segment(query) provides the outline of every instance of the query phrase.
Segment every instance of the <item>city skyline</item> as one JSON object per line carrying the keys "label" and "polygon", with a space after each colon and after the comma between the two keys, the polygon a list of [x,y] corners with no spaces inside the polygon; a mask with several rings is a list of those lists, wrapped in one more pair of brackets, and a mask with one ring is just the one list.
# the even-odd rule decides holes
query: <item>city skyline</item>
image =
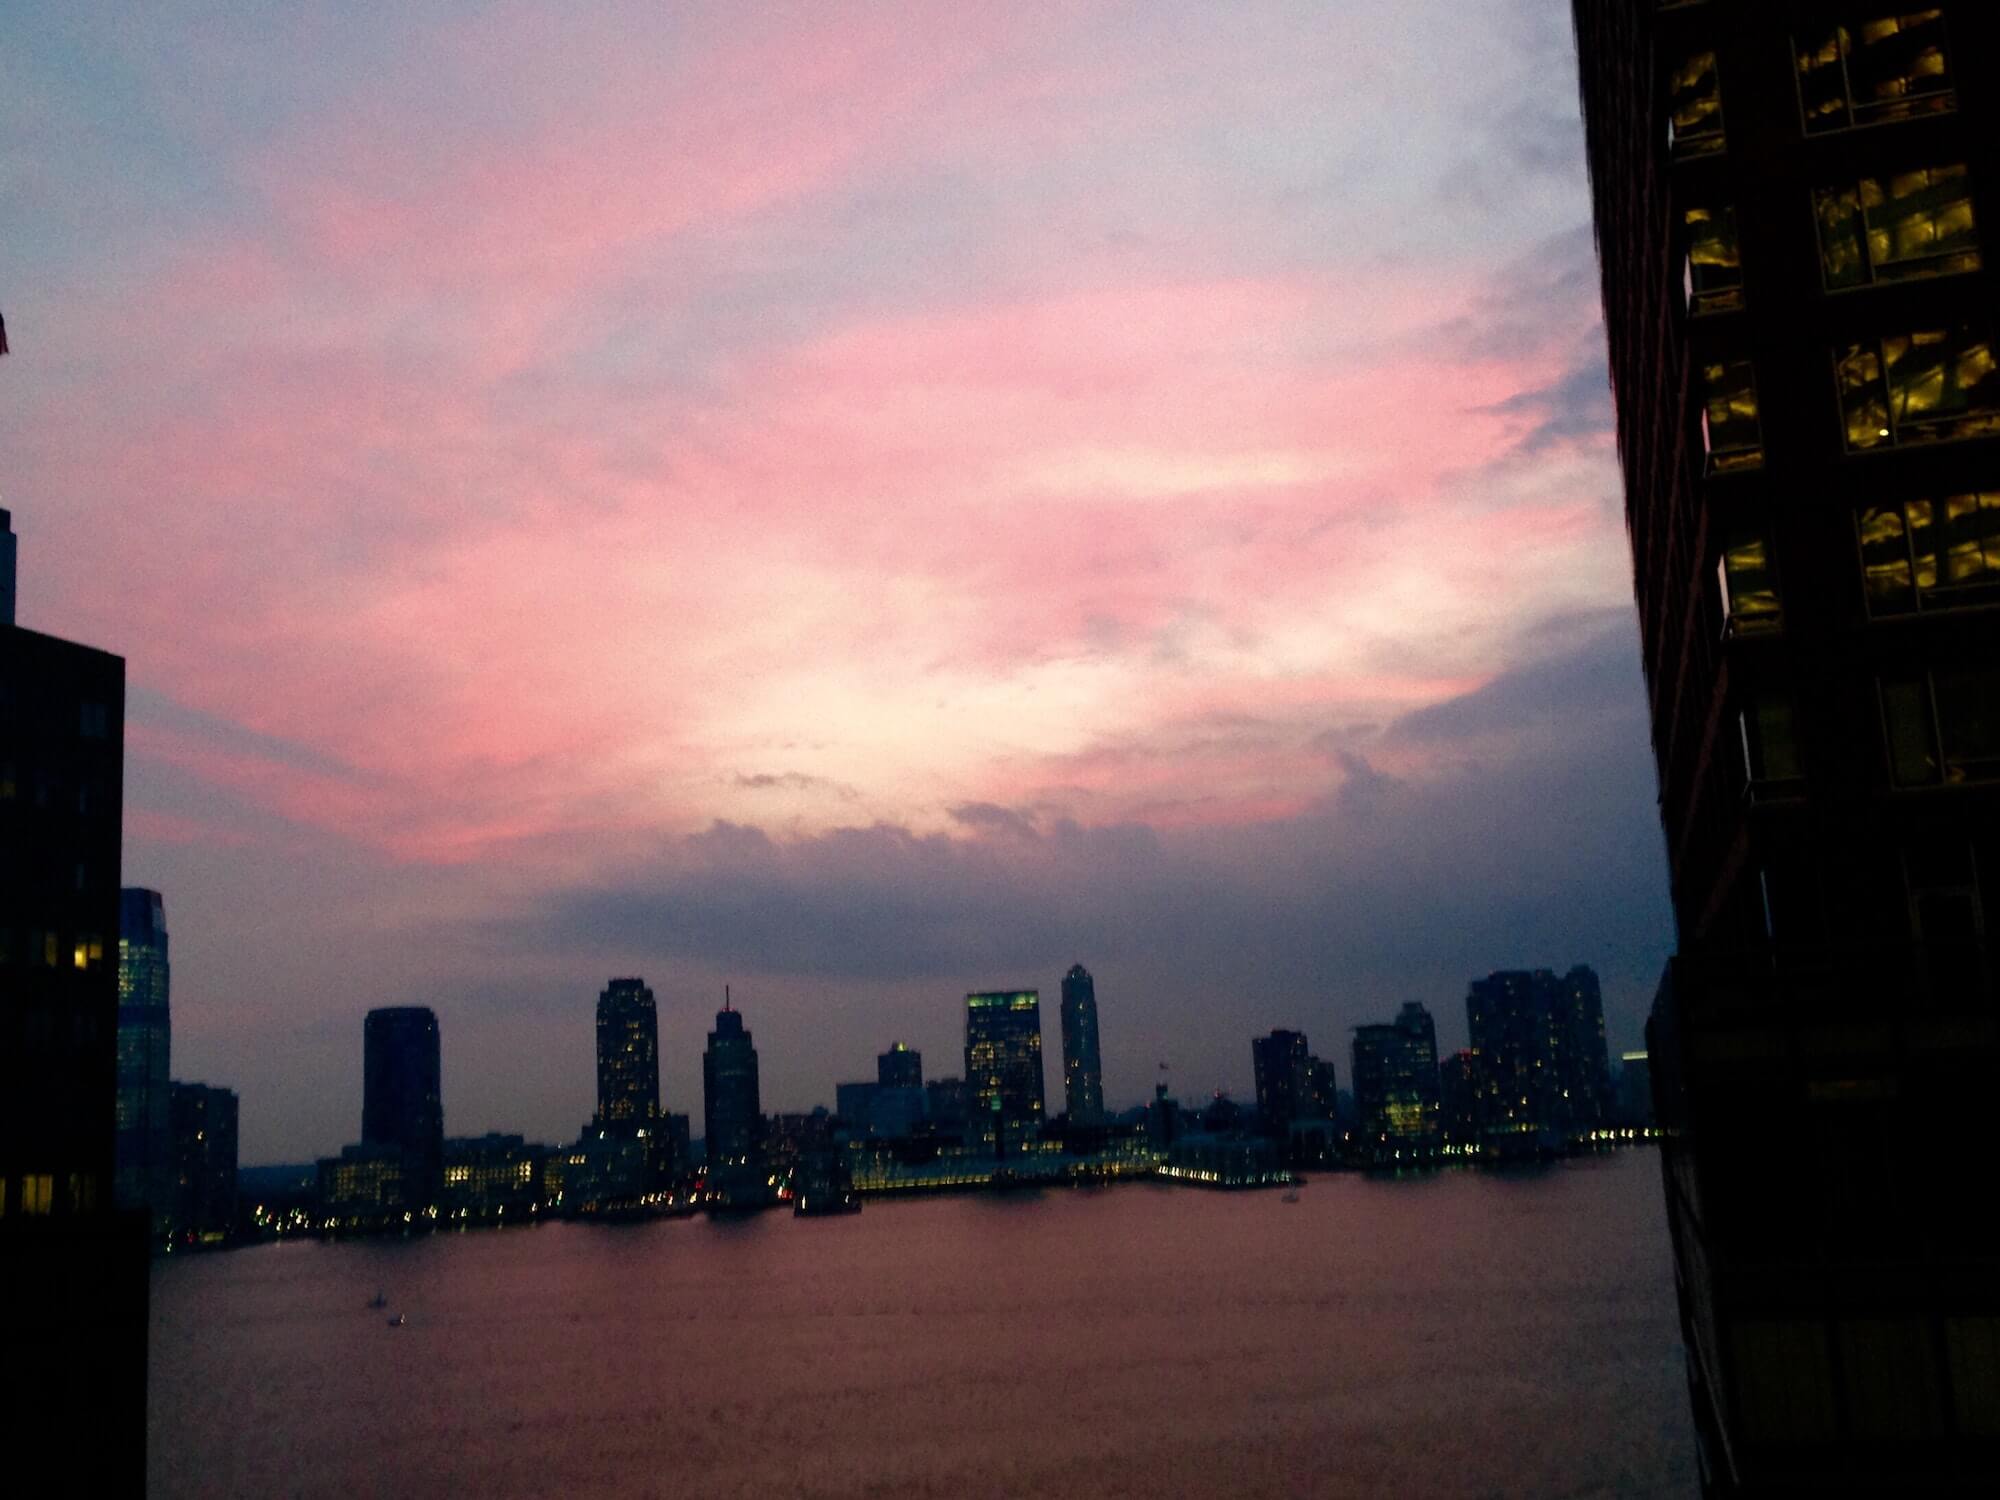
{"label": "city skyline", "polygon": [[[755,997],[766,1035],[833,1039],[858,1078],[885,1036],[942,1057],[958,1046],[934,999],[992,982],[1054,985],[1075,954],[1126,1003],[1104,1073],[1108,1099],[1144,1097],[1154,1066],[1247,1096],[1241,1035],[1281,1025],[1332,1038],[1416,998],[1446,1019],[1463,976],[1557,952],[1593,955],[1616,1042],[1631,1047],[1670,937],[1611,446],[1567,22],[1556,7],[1368,4],[992,14],[973,29],[833,7],[738,26],[605,6],[555,36],[502,16],[479,35],[421,16],[229,26],[230,46],[77,6],[0,15],[0,122],[42,168],[6,180],[13,239],[0,410],[27,619],[132,661],[127,881],[166,892],[175,913],[177,1070],[240,1090],[245,1161],[300,1159],[348,1136],[352,1015],[370,1006],[429,1005],[455,1039],[447,1107],[470,1126],[568,1130],[594,1067],[569,1025],[601,973],[645,973],[659,994],[664,1095],[692,1098],[690,1055],[724,981]],[[771,1047],[764,1085],[774,1106],[814,1102],[807,1047]],[[1326,88],[1360,54],[1368,76]]]}

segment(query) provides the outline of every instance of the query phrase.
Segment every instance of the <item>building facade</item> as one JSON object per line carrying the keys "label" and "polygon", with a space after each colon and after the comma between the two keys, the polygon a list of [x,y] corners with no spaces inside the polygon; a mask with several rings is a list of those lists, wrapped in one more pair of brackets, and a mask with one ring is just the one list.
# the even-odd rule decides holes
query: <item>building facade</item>
{"label": "building facade", "polygon": [[1061,1020],[1066,1108],[1072,1125],[1096,1125],[1105,1120],[1098,1018],[1093,977],[1078,963],[1065,974],[1061,983]]}
{"label": "building facade", "polygon": [[218,1244],[234,1234],[238,1215],[238,1096],[229,1089],[175,1082],[170,1089],[171,1174],[175,1197],[168,1216],[175,1242],[185,1244]]}
{"label": "building facade", "polygon": [[361,1145],[373,1148],[392,1148],[404,1153],[403,1189],[411,1206],[422,1208],[435,1203],[442,1185],[443,1135],[440,1034],[436,1016],[428,1007],[389,1007],[369,1011],[364,1021],[364,1092]]}
{"label": "building facade", "polygon": [[169,1231],[178,1194],[171,1123],[170,1076],[170,974],[168,936],[161,893],[144,888],[121,889],[118,958],[117,1065],[115,1196],[120,1208],[147,1213],[156,1237]]}
{"label": "building facade", "polygon": [[1258,1112],[1263,1129],[1270,1134],[1285,1134],[1292,1122],[1305,1116],[1312,1089],[1312,1058],[1305,1034],[1279,1028],[1266,1036],[1253,1038],[1253,1072]]}
{"label": "building facade", "polygon": [[1046,1115],[1038,990],[971,992],[966,997],[965,1069],[969,1141],[1002,1156],[1016,1153],[1040,1131]]}
{"label": "building facade", "polygon": [[659,1076],[657,1012],[654,994],[641,978],[613,978],[599,995],[596,1014],[597,1124],[602,1129],[621,1135],[651,1134],[661,1115]]}
{"label": "building facade", "polygon": [[753,1165],[761,1156],[763,1119],[761,1111],[758,1058],[751,1033],[744,1028],[742,1015],[727,1003],[717,1015],[715,1029],[709,1034],[703,1061],[705,1148],[711,1173],[718,1169]]}
{"label": "building facade", "polygon": [[22,628],[14,622],[14,539],[9,512],[0,509],[0,1257],[13,1298],[0,1364],[0,1398],[16,1431],[35,1433],[36,1446],[80,1493],[139,1493],[144,1487],[148,1270],[145,1226],[140,1216],[115,1211],[119,911],[125,664],[118,656]]}
{"label": "building facade", "polygon": [[1407,1002],[1393,1022],[1355,1027],[1352,1078],[1362,1150],[1372,1155],[1428,1152],[1439,1143],[1439,1081],[1434,1020],[1420,1003]]}
{"label": "building facade", "polygon": [[923,1088],[922,1053],[897,1040],[889,1049],[878,1055],[878,1085],[883,1088]]}
{"label": "building facade", "polygon": [[1712,1494],[1958,1494],[2000,1489],[2000,1254],[1966,1184],[1987,1179],[1984,1084],[2000,1065],[1991,939],[2000,915],[2000,559],[2000,304],[1990,240],[2000,222],[2000,7],[1984,0],[1932,4],[1574,0],[1606,329],[1677,942],[1654,1005],[1647,1041],[1704,1480]]}

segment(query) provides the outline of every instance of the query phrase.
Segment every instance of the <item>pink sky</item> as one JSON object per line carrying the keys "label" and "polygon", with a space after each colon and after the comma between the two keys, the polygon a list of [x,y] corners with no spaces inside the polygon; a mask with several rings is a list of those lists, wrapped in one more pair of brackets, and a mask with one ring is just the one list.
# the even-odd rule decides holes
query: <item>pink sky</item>
{"label": "pink sky", "polygon": [[[1414,785],[1464,772],[1466,751],[1387,731],[1404,716],[1562,654],[1561,621],[1614,617],[1629,590],[1607,434],[1566,34],[1530,3],[1349,5],[592,8],[587,22],[528,7],[230,17],[187,29],[87,9],[0,24],[0,188],[13,243],[0,267],[13,354],[0,369],[0,486],[22,536],[22,621],[123,652],[131,665],[128,879],[166,888],[177,949],[177,1061],[258,1075],[242,1037],[281,1034],[272,976],[343,1059],[365,1005],[478,990],[459,938],[400,980],[337,955],[396,932],[490,920],[553,892],[598,888],[722,821],[810,851],[841,831],[888,827],[977,849],[1001,835],[959,810],[990,803],[1040,828],[1260,831],[1314,815],[1360,763]],[[663,948],[573,958],[583,992],[619,959],[704,992],[717,956]],[[257,912],[242,886],[264,860],[314,913]],[[786,963],[769,987],[809,1033],[810,964]],[[334,1146],[249,1123],[245,1159]],[[515,1034],[464,1017],[497,1069]],[[856,1021],[855,1064],[893,1013],[888,1001]],[[275,935],[303,920],[325,955],[308,963]],[[816,1098],[805,1063],[780,1089],[780,1105]]]}

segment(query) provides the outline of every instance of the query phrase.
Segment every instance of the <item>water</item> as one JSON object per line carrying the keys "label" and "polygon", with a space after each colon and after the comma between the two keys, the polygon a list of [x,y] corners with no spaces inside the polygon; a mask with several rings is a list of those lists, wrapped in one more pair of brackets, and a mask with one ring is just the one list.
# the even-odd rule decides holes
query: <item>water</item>
{"label": "water", "polygon": [[[155,1496],[1094,1496],[1688,1496],[1694,1464],[1655,1155],[1638,1150],[1522,1175],[1316,1179],[1298,1201],[1153,1187],[873,1202],[857,1217],[540,1226],[394,1241],[283,1244],[159,1263],[154,1275],[150,1471]],[[390,1308],[364,1306],[380,1286]]]}

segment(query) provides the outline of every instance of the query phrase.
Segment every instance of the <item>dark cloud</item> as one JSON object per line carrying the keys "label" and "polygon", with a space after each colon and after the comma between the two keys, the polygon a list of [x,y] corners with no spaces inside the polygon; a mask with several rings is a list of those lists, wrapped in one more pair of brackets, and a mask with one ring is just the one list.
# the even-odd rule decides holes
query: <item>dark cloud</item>
{"label": "dark cloud", "polygon": [[1517,445],[1516,452],[1532,454],[1569,442],[1586,441],[1610,436],[1615,428],[1607,364],[1599,341],[1594,337],[1584,360],[1551,384],[1524,391],[1488,409],[1510,415],[1528,415],[1537,423]]}
{"label": "dark cloud", "polygon": [[[1606,979],[1614,1045],[1632,1044],[1671,937],[1636,642],[1629,619],[1586,616],[1566,622],[1567,646],[1461,697],[1403,716],[1375,738],[1386,751],[1438,750],[1438,770],[1388,774],[1357,741],[1328,745],[1341,776],[1322,801],[1297,816],[1252,826],[1158,831],[1140,824],[1093,828],[986,803],[954,808],[954,837],[879,823],[790,840],[727,822],[676,843],[648,866],[544,898],[539,917],[515,930],[543,948],[650,955],[650,962],[764,977],[767,990],[796,994],[820,984],[865,995],[917,981],[943,1015],[955,993],[990,982],[1051,982],[1077,957],[1095,970],[1125,1046],[1113,1071],[1120,1094],[1138,1094],[1154,1052],[1171,1049],[1202,1077],[1235,1078],[1250,1034],[1275,1024],[1303,1024],[1344,1060],[1344,1030],[1414,997],[1430,1004],[1447,1039],[1462,1035],[1464,981],[1496,967],[1593,962]],[[910,1030],[911,1017],[865,997],[839,1019],[858,1057],[871,1037]],[[803,1002],[766,1032],[830,1024]]]}
{"label": "dark cloud", "polygon": [[989,802],[972,802],[954,806],[948,810],[953,820],[969,828],[1031,839],[1039,837],[1032,813]]}

